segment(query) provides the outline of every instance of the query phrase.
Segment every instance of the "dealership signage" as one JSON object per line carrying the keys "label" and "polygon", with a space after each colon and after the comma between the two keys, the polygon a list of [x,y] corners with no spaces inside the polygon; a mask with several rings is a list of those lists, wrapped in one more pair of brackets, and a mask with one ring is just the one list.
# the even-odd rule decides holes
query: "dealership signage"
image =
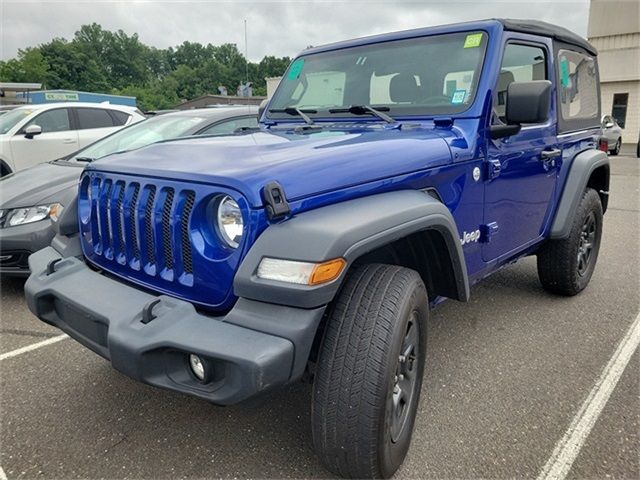
{"label": "dealership signage", "polygon": [[77,93],[52,92],[47,92],[45,95],[45,99],[49,101],[78,101],[79,97]]}

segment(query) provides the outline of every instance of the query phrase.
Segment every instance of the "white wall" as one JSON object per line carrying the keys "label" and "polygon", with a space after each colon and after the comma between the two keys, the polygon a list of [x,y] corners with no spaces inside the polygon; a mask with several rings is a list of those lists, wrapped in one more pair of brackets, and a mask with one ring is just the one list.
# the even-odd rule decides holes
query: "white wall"
{"label": "white wall", "polygon": [[640,80],[635,81],[621,82],[609,82],[601,84],[601,97],[602,115],[611,114],[613,97],[614,93],[629,93],[625,128],[623,131],[623,143],[631,143],[635,144],[638,140],[640,133]]}

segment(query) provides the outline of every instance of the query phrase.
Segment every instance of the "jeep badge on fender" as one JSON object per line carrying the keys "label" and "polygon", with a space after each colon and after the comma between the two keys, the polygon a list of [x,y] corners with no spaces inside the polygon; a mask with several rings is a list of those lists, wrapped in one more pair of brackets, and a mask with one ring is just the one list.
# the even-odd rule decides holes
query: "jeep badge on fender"
{"label": "jeep badge on fender", "polygon": [[540,281],[547,291],[574,296],[587,286],[596,265],[608,198],[609,160],[597,147],[601,136],[597,52],[586,40],[563,28],[537,21],[489,20],[386,34],[307,49],[292,62],[272,98],[260,109],[260,130],[239,131],[235,135],[163,142],[87,164],[80,181],[76,208],[66,208],[59,219],[60,230],[51,246],[32,255],[26,293],[31,311],[111,362],[114,368],[139,381],[226,405],[301,379],[312,381],[311,428],[316,453],[329,471],[350,478],[391,477],[401,465],[410,445],[426,364],[426,328],[430,309],[446,298],[467,302],[471,285],[521,257],[536,255]]}

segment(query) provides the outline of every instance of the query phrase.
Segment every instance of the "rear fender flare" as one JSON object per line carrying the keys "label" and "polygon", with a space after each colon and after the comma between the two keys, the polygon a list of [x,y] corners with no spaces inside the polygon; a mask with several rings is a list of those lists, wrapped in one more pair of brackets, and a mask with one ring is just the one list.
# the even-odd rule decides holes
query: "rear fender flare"
{"label": "rear fender flare", "polygon": [[[570,167],[564,187],[555,214],[550,233],[550,238],[555,239],[568,238],[575,213],[583,193],[594,171],[601,167],[605,167],[607,173],[606,184],[608,190],[608,185],[609,167],[610,163],[607,154],[602,151],[593,149],[581,152],[574,158]],[[598,192],[601,195],[608,195],[608,191],[604,193]]]}

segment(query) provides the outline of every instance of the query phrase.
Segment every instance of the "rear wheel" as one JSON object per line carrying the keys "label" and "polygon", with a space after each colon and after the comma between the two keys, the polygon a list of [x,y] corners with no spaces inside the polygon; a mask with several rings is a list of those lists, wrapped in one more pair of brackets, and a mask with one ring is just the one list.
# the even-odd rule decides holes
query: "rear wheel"
{"label": "rear wheel", "polygon": [[600,198],[595,189],[587,188],[584,193],[575,214],[570,234],[566,239],[550,240],[537,254],[538,275],[543,286],[548,291],[564,295],[575,295],[584,289],[588,284],[594,271],[599,251],[602,231],[603,214]]}
{"label": "rear wheel", "polygon": [[321,347],[313,389],[312,422],[314,446],[325,466],[333,473],[349,478],[387,478],[393,475],[402,463],[408,450],[420,395],[425,358],[428,305],[426,290],[418,273],[409,269],[388,265],[365,265],[356,268],[350,275],[330,313]]}

